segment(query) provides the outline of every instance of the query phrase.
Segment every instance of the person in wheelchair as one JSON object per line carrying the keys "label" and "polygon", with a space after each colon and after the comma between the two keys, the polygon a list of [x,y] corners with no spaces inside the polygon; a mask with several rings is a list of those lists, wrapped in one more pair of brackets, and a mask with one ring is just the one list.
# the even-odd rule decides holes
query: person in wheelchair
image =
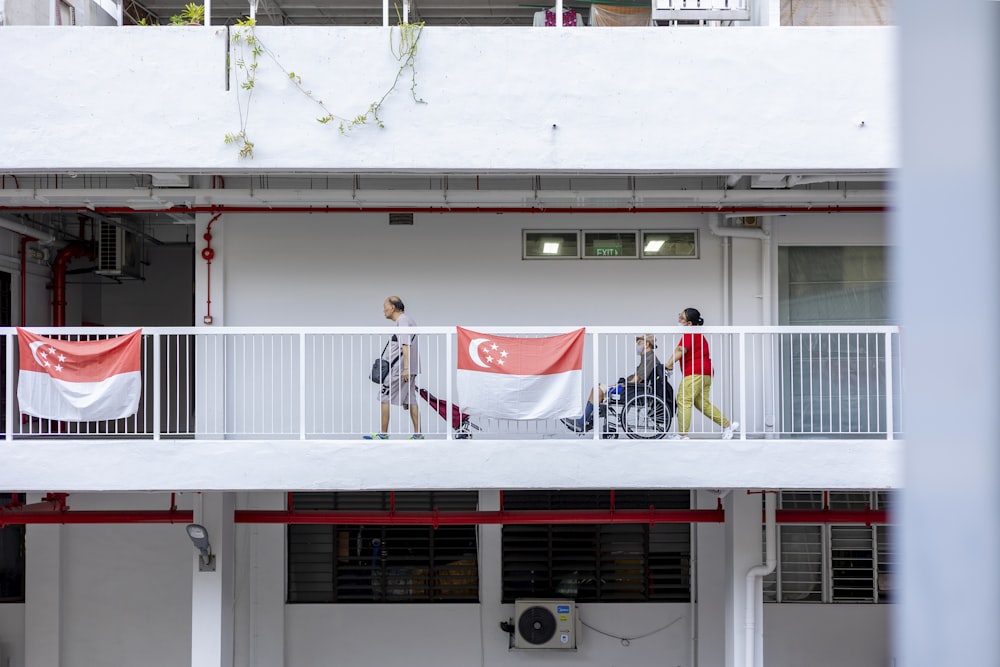
{"label": "person in wheelchair", "polygon": [[[608,392],[615,394],[620,392],[627,394],[639,386],[645,384],[649,376],[660,362],[655,353],[657,345],[653,334],[645,334],[636,338],[636,351],[640,358],[639,362],[634,373],[626,378],[620,378],[616,384],[609,389],[603,385],[598,385],[597,403],[604,403]],[[564,418],[560,421],[569,429],[578,433],[592,430],[594,419],[594,394],[593,389],[589,395],[584,414],[576,418]]]}

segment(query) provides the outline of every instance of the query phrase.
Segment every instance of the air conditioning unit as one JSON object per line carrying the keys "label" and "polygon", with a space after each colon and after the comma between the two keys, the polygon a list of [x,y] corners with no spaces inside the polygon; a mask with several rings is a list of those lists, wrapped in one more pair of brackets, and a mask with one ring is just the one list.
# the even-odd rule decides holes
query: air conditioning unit
{"label": "air conditioning unit", "polygon": [[142,239],[136,232],[121,224],[104,220],[99,221],[97,266],[95,273],[122,279],[126,278],[138,279],[143,277],[142,252]]}
{"label": "air conditioning unit", "polygon": [[575,602],[569,600],[519,599],[514,602],[514,649],[577,649],[578,622]]}

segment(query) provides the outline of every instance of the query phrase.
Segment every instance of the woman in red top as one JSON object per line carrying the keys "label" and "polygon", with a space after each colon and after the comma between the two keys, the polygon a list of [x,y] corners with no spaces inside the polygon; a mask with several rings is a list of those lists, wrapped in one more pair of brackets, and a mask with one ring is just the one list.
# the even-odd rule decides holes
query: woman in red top
{"label": "woman in red top", "polygon": [[[680,361],[683,376],[677,395],[678,413],[678,434],[681,439],[688,439],[687,434],[690,426],[692,405],[723,428],[722,439],[731,439],[738,428],[738,422],[731,423],[725,415],[709,401],[708,397],[711,387],[713,371],[708,342],[700,333],[684,333],[673,354],[664,365],[667,370],[672,370],[675,362]],[[679,314],[678,323],[682,326],[700,326],[705,323],[696,308],[687,308]]]}

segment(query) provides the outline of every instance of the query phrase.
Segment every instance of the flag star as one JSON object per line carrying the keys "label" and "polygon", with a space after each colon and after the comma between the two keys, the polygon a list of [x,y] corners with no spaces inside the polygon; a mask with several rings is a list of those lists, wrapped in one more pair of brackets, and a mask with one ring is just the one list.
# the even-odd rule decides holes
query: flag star
{"label": "flag star", "polygon": [[498,345],[496,343],[492,343],[491,347],[489,348],[492,350],[496,350],[498,349]]}
{"label": "flag star", "polygon": [[55,348],[50,346],[48,352],[52,354],[54,354],[56,353],[56,349]]}
{"label": "flag star", "polygon": [[61,372],[63,369],[63,367],[62,366],[57,364],[54,368],[55,371]]}
{"label": "flag star", "polygon": [[494,360],[491,354],[486,357],[486,362],[488,363],[492,363]]}
{"label": "flag star", "polygon": [[497,363],[501,366],[504,365],[505,361],[501,358]]}
{"label": "flag star", "polygon": [[42,367],[50,367],[51,365],[51,363],[47,361],[44,361],[42,365],[44,366]]}
{"label": "flag star", "polygon": [[501,351],[501,357],[506,357],[508,356],[508,352],[505,350]]}
{"label": "flag star", "polygon": [[65,355],[61,354],[58,355],[58,359],[60,362],[64,362],[66,359]]}
{"label": "flag star", "polygon": [[43,351],[42,351],[39,353],[42,358],[47,358],[48,354],[47,352]]}

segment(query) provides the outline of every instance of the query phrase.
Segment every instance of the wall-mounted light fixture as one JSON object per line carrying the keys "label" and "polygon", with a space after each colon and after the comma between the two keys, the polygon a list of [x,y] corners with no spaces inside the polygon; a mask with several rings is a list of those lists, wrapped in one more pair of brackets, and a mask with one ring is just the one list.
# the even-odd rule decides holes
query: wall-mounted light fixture
{"label": "wall-mounted light fixture", "polygon": [[199,552],[199,572],[216,571],[215,556],[211,551],[211,547],[207,531],[204,526],[197,524],[190,524],[186,526],[186,531],[194,546]]}

